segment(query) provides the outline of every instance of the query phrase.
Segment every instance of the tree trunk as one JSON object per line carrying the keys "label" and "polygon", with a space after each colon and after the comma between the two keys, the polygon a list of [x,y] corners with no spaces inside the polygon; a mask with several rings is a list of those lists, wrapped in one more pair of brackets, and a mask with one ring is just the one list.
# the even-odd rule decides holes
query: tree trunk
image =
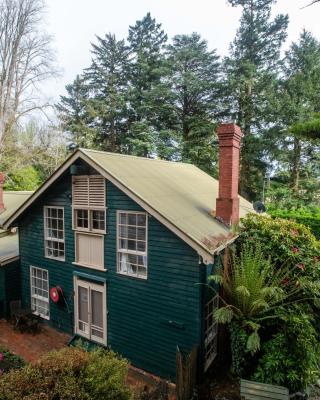
{"label": "tree trunk", "polygon": [[299,189],[300,170],[301,158],[301,141],[297,138],[295,136],[294,140],[293,157],[292,163],[291,182],[291,186],[293,190],[293,191],[296,195]]}

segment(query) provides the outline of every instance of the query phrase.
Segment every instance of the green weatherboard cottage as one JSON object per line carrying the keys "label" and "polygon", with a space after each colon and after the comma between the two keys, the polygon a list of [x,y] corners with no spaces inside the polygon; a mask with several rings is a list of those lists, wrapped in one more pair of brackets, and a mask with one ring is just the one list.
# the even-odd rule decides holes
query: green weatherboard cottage
{"label": "green weatherboard cottage", "polygon": [[217,327],[212,317],[213,309],[218,306],[212,290],[209,294],[205,284],[219,254],[230,240],[231,225],[252,209],[251,204],[238,196],[238,184],[240,129],[233,124],[224,124],[218,130],[220,149],[220,183],[193,165],[80,149],[74,152],[55,173],[8,218],[3,223],[4,228],[19,227],[21,299],[24,305],[29,306],[55,328],[111,348],[128,359],[133,365],[161,376],[174,379],[177,346],[188,353],[198,345],[202,370],[206,369],[213,361],[217,352]]}

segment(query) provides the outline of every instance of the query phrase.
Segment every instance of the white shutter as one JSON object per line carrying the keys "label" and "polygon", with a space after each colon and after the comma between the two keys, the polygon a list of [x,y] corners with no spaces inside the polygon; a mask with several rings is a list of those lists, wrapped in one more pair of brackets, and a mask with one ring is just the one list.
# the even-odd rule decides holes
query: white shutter
{"label": "white shutter", "polygon": [[91,175],[89,176],[73,176],[73,187],[72,191],[73,205],[78,208],[85,207],[85,208],[89,207],[93,209],[96,208],[105,208],[105,180],[103,176],[99,175]]}
{"label": "white shutter", "polygon": [[89,207],[92,208],[104,208],[105,206],[105,180],[103,176],[99,175],[93,175],[89,177]]}
{"label": "white shutter", "polygon": [[88,266],[95,267],[99,269],[104,269],[104,248],[103,237],[98,235],[83,234],[76,232],[76,262],[83,265]]}
{"label": "white shutter", "polygon": [[72,198],[73,206],[81,207],[88,207],[89,205],[89,183],[88,176],[74,176],[73,178],[72,193]]}

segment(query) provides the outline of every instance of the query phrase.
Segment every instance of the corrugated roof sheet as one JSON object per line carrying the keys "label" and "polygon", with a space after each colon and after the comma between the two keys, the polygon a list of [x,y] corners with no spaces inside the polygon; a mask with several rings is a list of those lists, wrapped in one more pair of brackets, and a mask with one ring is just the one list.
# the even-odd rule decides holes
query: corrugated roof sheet
{"label": "corrugated roof sheet", "polygon": [[[230,231],[227,227],[215,219],[212,215],[218,195],[218,181],[191,164],[165,161],[90,150],[80,149],[84,153],[107,172],[113,176],[126,187],[149,205],[171,223],[208,251],[212,251],[207,238],[227,236]],[[253,212],[253,208],[250,202],[240,196],[240,217],[244,216],[249,212]]]}
{"label": "corrugated roof sheet", "polygon": [[3,223],[25,202],[31,195],[34,192],[30,191],[4,191],[4,201],[5,209],[4,211],[0,213],[0,227],[2,227]]}
{"label": "corrugated roof sheet", "polygon": [[0,238],[0,265],[4,262],[5,262],[19,255],[19,251],[18,234],[16,233],[14,234],[9,234],[5,236]]}
{"label": "corrugated roof sheet", "polygon": [[[214,212],[218,190],[218,181],[213,178],[198,168],[190,164],[159,160],[84,149],[79,149],[71,155],[36,192],[10,217],[6,217],[3,223],[6,227],[11,226],[19,216],[26,211],[28,207],[52,185],[58,177],[70,167],[79,158],[87,162],[94,168],[130,196],[151,214],[157,218],[202,255],[208,256],[208,262],[216,250],[225,246],[229,240],[233,240],[230,229],[215,219]],[[251,203],[240,197],[240,216],[242,217],[253,210]]]}

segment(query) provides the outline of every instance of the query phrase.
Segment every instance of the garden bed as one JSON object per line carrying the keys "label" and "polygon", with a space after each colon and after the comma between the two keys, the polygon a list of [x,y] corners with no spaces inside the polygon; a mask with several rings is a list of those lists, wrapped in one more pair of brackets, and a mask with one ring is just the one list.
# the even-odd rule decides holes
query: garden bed
{"label": "garden bed", "polygon": [[4,373],[8,372],[13,369],[17,369],[22,367],[25,365],[25,361],[19,356],[11,353],[6,349],[5,348],[0,346],[0,376]]}

